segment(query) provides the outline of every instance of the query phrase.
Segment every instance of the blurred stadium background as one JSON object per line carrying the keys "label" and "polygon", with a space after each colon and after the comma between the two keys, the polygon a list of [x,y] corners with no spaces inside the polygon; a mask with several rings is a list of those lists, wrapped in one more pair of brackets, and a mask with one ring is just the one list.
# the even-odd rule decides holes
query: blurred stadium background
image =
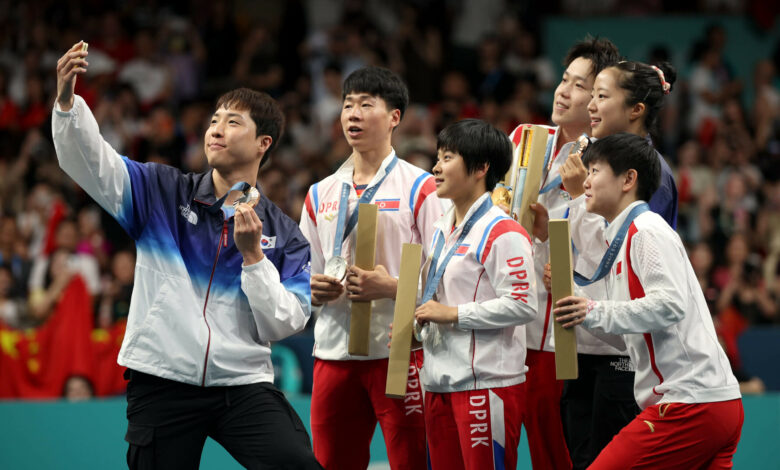
{"label": "blurred stadium background", "polygon": [[[282,104],[288,121],[284,138],[259,176],[264,192],[292,218],[298,220],[308,186],[332,172],[349,153],[339,122],[342,78],[363,65],[383,65],[400,73],[409,85],[412,103],[393,141],[399,156],[429,170],[433,163],[436,133],[451,121],[478,116],[509,132],[520,122],[548,123],[552,94],[562,72],[561,60],[571,44],[589,34],[610,38],[628,58],[651,63],[668,59],[678,70],[678,80],[664,110],[657,145],[676,174],[680,208],[678,227],[706,295],[718,331],[746,396],[746,420],[735,468],[780,468],[775,450],[780,421],[780,93],[780,3],[757,0],[595,1],[414,0],[162,1],[150,0],[61,2],[50,0],[19,2],[0,0],[0,467],[9,469],[70,468],[122,468],[126,448],[122,369],[115,365],[133,283],[134,248],[131,239],[58,168],[51,141],[50,116],[54,98],[56,60],[81,38],[90,43],[89,72],[76,86],[98,118],[103,135],[120,153],[140,161],[158,161],[196,172],[206,169],[202,139],[216,96],[232,87],[247,86],[268,92]],[[302,333],[273,346],[278,382],[306,420],[312,368],[312,325]],[[220,447],[209,441],[201,468],[239,468]],[[379,469],[386,460],[381,439],[374,439],[371,458]],[[521,443],[520,468],[530,468],[525,441]]]}

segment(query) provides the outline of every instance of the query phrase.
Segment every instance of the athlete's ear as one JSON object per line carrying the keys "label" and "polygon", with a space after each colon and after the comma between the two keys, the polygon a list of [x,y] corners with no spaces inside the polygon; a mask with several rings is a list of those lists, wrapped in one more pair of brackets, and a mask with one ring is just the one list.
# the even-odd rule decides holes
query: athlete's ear
{"label": "athlete's ear", "polygon": [[634,121],[641,118],[645,115],[646,107],[645,103],[640,102],[638,103],[634,104],[629,115],[629,120],[633,122]]}
{"label": "athlete's ear", "polygon": [[634,169],[628,169],[624,174],[624,179],[622,188],[623,192],[628,192],[632,190],[637,188],[638,184],[638,172]]}
{"label": "athlete's ear", "polygon": [[272,137],[267,135],[261,135],[256,137],[256,145],[258,157],[262,158],[270,147],[273,141]]}
{"label": "athlete's ear", "polygon": [[478,168],[474,171],[474,173],[477,177],[478,178],[483,178],[486,176],[487,172],[489,169],[489,162],[485,162]]}
{"label": "athlete's ear", "polygon": [[400,109],[395,109],[390,112],[390,125],[393,130],[400,124],[401,120],[401,113]]}

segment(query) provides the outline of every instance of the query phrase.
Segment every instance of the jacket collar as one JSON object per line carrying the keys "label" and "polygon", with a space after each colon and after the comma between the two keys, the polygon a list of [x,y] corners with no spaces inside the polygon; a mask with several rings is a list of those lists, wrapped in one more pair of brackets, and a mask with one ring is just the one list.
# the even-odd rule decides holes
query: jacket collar
{"label": "jacket collar", "polygon": [[[434,227],[442,231],[443,234],[448,235],[454,224],[455,218],[455,208],[454,204],[451,204],[448,210],[434,223]],[[464,224],[481,205],[485,199],[490,197],[491,193],[489,192],[484,192],[472,205],[467,212],[463,220],[453,233],[459,233]]]}
{"label": "jacket collar", "polygon": [[633,202],[629,205],[619,214],[616,217],[611,223],[608,223],[604,234],[606,240],[610,245],[617,234],[621,227],[623,223],[626,219],[630,211],[636,206],[640,204],[646,202],[642,200],[638,200]]}
{"label": "jacket collar", "polygon": [[[354,155],[350,155],[350,156],[335,173],[336,178],[351,185],[353,184],[354,162]],[[396,155],[395,150],[391,148],[390,152],[383,160],[375,176],[367,187],[373,187],[386,173],[387,166],[388,166]]]}

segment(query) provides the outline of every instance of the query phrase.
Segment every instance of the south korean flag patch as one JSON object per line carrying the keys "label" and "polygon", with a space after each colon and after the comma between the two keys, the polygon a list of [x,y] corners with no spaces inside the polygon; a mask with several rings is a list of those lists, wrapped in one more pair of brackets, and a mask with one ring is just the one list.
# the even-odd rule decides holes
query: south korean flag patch
{"label": "south korean flag patch", "polygon": [[261,249],[264,250],[275,248],[276,240],[276,236],[271,236],[271,237],[263,235],[262,234],[261,243],[260,241],[261,247]]}

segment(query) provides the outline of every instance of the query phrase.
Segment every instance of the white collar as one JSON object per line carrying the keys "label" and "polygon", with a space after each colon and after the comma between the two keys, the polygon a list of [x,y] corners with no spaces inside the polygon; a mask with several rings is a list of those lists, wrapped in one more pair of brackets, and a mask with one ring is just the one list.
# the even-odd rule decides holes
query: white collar
{"label": "white collar", "polygon": [[[354,166],[354,155],[351,155],[339,168],[334,174],[336,178],[351,185],[353,184]],[[396,155],[395,150],[391,147],[390,153],[383,160],[380,167],[367,187],[367,188],[376,184],[379,180],[385,176],[387,167]]]}

